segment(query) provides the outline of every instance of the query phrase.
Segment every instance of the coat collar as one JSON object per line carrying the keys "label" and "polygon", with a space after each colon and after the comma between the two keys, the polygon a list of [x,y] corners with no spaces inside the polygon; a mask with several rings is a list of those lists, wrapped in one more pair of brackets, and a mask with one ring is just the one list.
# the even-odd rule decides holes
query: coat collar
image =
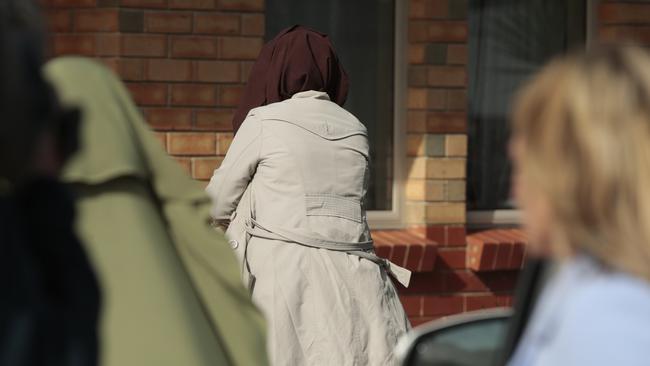
{"label": "coat collar", "polygon": [[320,99],[329,101],[330,99],[327,93],[319,91],[310,90],[308,91],[298,92],[291,97],[291,99],[303,98],[307,98]]}

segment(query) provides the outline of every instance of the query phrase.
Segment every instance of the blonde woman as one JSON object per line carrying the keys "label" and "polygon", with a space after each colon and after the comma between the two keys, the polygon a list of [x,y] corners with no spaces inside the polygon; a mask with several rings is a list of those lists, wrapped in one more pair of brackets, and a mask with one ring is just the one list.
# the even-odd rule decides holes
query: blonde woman
{"label": "blonde woman", "polygon": [[628,46],[598,48],[584,54],[570,56],[551,63],[522,91],[515,105],[511,151],[515,165],[513,180],[515,195],[524,213],[524,224],[529,236],[532,253],[558,260],[560,266],[544,290],[510,365],[647,365],[650,359],[650,220],[650,58],[642,49]]}

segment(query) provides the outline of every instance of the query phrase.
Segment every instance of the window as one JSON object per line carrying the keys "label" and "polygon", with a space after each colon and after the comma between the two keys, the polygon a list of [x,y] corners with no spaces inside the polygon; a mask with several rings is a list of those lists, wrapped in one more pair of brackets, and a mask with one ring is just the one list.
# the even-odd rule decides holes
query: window
{"label": "window", "polygon": [[395,48],[395,38],[396,0],[266,0],[266,30],[267,40],[272,38],[281,30],[291,25],[300,24],[328,34],[350,79],[350,89],[345,108],[352,113],[368,128],[370,145],[371,163],[371,177],[367,199],[367,210],[390,211],[394,209],[395,136]]}
{"label": "window", "polygon": [[[469,91],[468,132],[469,144],[467,194],[469,211],[489,211],[514,209],[510,197],[510,165],[507,154],[507,143],[509,136],[508,119],[514,94],[525,81],[550,59],[571,49],[585,45],[586,39],[588,0],[478,0],[470,2],[469,21]],[[517,217],[501,213],[502,217]]]}

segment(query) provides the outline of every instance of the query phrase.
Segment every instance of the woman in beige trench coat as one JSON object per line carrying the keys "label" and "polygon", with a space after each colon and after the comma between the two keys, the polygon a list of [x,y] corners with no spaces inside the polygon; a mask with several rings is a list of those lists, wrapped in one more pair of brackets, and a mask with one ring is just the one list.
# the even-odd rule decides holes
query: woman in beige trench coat
{"label": "woman in beige trench coat", "polygon": [[393,348],[399,337],[408,330],[409,324],[389,274],[407,286],[409,272],[375,256],[364,207],[368,178],[368,142],[366,128],[356,118],[341,107],[347,93],[347,78],[326,36],[296,25],[284,31],[264,47],[251,75],[247,90],[234,121],[235,138],[220,168],[216,170],[207,190],[216,203],[212,215],[218,219],[231,219],[227,234],[242,263],[242,272],[256,302],[266,315],[269,329],[269,351],[272,365],[394,365]]}

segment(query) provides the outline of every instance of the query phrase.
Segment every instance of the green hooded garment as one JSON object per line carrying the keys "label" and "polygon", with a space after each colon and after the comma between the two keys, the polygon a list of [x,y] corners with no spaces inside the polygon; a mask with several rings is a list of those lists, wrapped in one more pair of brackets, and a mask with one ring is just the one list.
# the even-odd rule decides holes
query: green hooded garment
{"label": "green hooded garment", "polygon": [[83,119],[80,134],[81,148],[66,166],[63,178],[77,194],[78,230],[101,282],[104,302],[100,333],[100,359],[103,366],[146,366],[267,365],[264,321],[260,312],[253,305],[240,279],[238,265],[224,235],[214,230],[209,223],[211,201],[197,184],[184,174],[178,164],[166,155],[160,143],[145,125],[140,113],[122,84],[108,69],[88,59],[68,57],[50,61],[45,68],[45,73],[54,86],[63,102],[81,108]]}

